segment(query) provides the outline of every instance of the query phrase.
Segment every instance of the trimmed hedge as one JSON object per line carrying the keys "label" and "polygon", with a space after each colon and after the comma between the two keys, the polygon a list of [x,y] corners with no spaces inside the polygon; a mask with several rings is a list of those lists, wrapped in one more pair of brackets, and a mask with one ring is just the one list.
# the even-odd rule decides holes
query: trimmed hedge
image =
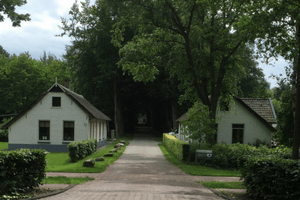
{"label": "trimmed hedge", "polygon": [[0,130],[0,142],[8,142],[8,130]]}
{"label": "trimmed hedge", "polygon": [[241,164],[240,160],[245,156],[253,156],[262,155],[266,156],[271,155],[275,155],[278,157],[286,159],[291,158],[292,152],[291,148],[286,148],[282,146],[280,146],[274,149],[271,149],[267,147],[262,145],[258,147],[259,148],[249,145],[237,143],[231,145],[223,144],[217,144],[213,146],[213,163],[214,167],[225,169],[239,169],[239,164]]}
{"label": "trimmed hedge", "polygon": [[182,141],[173,136],[170,135],[166,133],[164,134],[163,135],[163,142],[166,148],[172,152],[175,156],[176,157],[180,160],[184,161],[188,161],[189,158],[190,146],[187,142]]}
{"label": "trimmed hedge", "polygon": [[247,193],[255,199],[270,199],[275,200],[280,199],[299,200],[300,196],[300,182],[299,161],[289,159],[285,159],[274,156],[251,156],[253,157],[248,157],[241,167],[240,169],[241,173],[241,178],[244,179],[244,183],[247,188]]}
{"label": "trimmed hedge", "polygon": [[34,149],[33,150],[27,149],[20,149],[13,151],[0,151],[0,195],[9,194],[13,194],[11,193],[26,191],[38,186],[42,181],[45,177],[46,157],[46,151],[39,149],[40,150]]}
{"label": "trimmed hedge", "polygon": [[75,162],[86,157],[87,156],[92,154],[97,151],[97,140],[95,139],[88,139],[86,140],[70,142],[68,146],[69,154],[72,162]]}

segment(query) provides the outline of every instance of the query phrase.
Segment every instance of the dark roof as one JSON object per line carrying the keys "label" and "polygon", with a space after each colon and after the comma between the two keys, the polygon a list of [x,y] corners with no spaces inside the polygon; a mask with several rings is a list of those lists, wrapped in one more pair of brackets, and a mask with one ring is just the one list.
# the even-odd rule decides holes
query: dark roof
{"label": "dark roof", "polygon": [[1,128],[6,129],[25,114],[39,102],[44,96],[50,92],[54,91],[59,92],[57,91],[63,92],[71,98],[79,107],[90,115],[90,117],[102,120],[105,120],[110,121],[111,119],[95,107],[82,96],[61,85],[57,83],[55,83],[48,91],[42,94],[33,102],[20,113],[9,122]]}
{"label": "dark roof", "polygon": [[[273,105],[270,99],[256,98],[242,98],[234,97],[235,101],[236,100],[240,103],[253,114],[269,128],[272,132],[276,132],[276,129],[271,125],[277,123],[276,120],[276,116],[275,111],[273,107]],[[176,120],[177,121],[187,120],[188,118],[187,113],[189,112],[186,112],[186,113]]]}
{"label": "dark roof", "polygon": [[243,102],[268,122],[271,123],[277,123],[276,121],[276,117],[274,109],[270,99],[256,98],[241,98],[239,99]]}

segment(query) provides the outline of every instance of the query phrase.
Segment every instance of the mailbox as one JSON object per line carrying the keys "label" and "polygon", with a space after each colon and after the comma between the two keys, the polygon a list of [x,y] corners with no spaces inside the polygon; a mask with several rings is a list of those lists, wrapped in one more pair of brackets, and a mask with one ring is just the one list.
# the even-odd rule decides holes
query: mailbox
{"label": "mailbox", "polygon": [[211,161],[212,160],[212,156],[213,154],[212,150],[196,150],[195,158],[196,164],[198,160],[199,161],[203,161],[207,160]]}

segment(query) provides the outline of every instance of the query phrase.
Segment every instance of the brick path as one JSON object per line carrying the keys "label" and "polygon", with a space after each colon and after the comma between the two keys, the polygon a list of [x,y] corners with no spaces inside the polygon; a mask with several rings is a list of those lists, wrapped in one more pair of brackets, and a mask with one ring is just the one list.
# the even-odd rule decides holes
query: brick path
{"label": "brick path", "polygon": [[115,163],[109,166],[105,172],[101,173],[54,173],[56,172],[47,173],[47,176],[56,176],[83,177],[87,176],[95,178],[95,180],[79,185],[63,193],[45,199],[62,199],[66,200],[71,199],[89,200],[93,199],[110,200],[155,200],[172,199],[176,200],[183,199],[188,199],[213,200],[222,199],[200,184],[195,182],[200,180],[209,181],[238,181],[239,177],[214,177],[192,176],[186,174],[179,169],[168,162],[164,157],[156,142],[151,137],[143,135],[135,135],[134,139],[130,142],[123,154]]}

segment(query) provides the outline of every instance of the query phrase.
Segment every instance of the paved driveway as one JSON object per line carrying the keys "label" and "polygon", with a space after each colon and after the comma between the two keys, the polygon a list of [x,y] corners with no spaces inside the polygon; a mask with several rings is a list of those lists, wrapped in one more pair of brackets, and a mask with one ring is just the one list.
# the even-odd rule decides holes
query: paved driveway
{"label": "paved driveway", "polygon": [[[196,199],[207,200],[213,200],[222,199],[200,184],[195,182],[200,177],[187,175],[178,168],[169,163],[164,157],[156,142],[150,136],[140,135],[135,135],[134,139],[130,142],[123,154],[115,163],[109,166],[105,172],[97,174],[89,174],[96,179],[84,184],[78,185],[68,191],[45,199],[61,199],[66,200],[70,199],[89,200],[95,199],[108,200],[155,200],[172,199],[177,200],[181,199],[188,200]],[[65,173],[50,173],[47,175],[65,175]],[[77,176],[81,174],[69,174],[69,176]]]}

